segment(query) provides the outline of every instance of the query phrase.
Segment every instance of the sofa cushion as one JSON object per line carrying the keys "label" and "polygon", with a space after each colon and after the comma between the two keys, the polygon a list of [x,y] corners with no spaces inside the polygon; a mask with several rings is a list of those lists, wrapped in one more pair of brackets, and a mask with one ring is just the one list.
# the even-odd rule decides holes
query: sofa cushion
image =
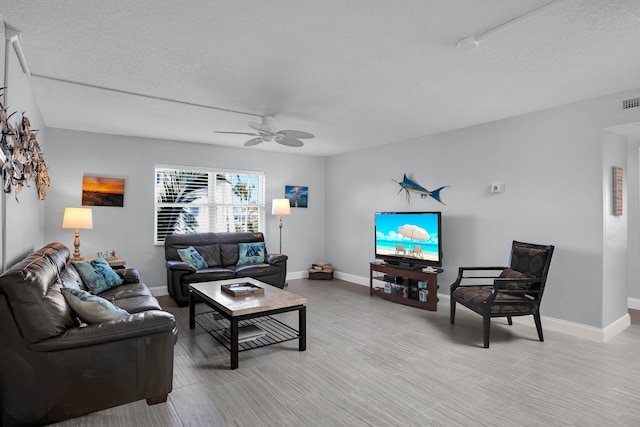
{"label": "sofa cushion", "polygon": [[225,268],[216,267],[210,268],[203,269],[193,273],[187,274],[183,276],[183,283],[194,283],[210,281],[221,280],[233,278],[236,276],[234,270],[230,268]]}
{"label": "sofa cushion", "polygon": [[239,243],[239,258],[237,263],[238,265],[255,264],[259,264],[264,263],[265,257],[265,247],[264,242],[252,242],[250,243]]}
{"label": "sofa cushion", "polygon": [[124,280],[115,272],[103,257],[99,257],[94,260],[82,262],[71,262],[80,275],[84,284],[89,288],[92,293],[98,294],[110,288],[118,286],[122,284]]}
{"label": "sofa cushion", "polygon": [[[499,277],[501,278],[522,279],[531,278],[525,274],[515,270],[509,268],[505,268],[501,273]],[[513,290],[522,290],[526,289],[530,286],[529,283],[517,282],[507,282],[502,285],[502,289]]]}
{"label": "sofa cushion", "polygon": [[273,266],[269,264],[249,264],[247,265],[239,265],[230,267],[235,273],[235,277],[259,277],[265,275],[273,274],[277,274],[281,269],[277,266]]}
{"label": "sofa cushion", "polygon": [[182,261],[177,251],[188,247],[193,246],[204,259],[209,267],[216,267],[222,265],[219,243],[218,233],[193,233],[189,234],[174,234],[170,235],[165,238],[165,259],[168,261]]}
{"label": "sofa cushion", "polygon": [[113,288],[106,290],[98,295],[112,302],[128,298],[136,297],[141,296],[150,296],[152,295],[150,290],[145,284],[141,283],[135,283],[131,284],[127,284],[123,285]]}
{"label": "sofa cushion", "polygon": [[84,284],[77,270],[73,267],[72,263],[68,263],[65,269],[60,272],[59,278],[60,282],[63,287],[79,289],[84,290],[89,290]]}
{"label": "sofa cushion", "polygon": [[140,296],[134,296],[126,298],[118,299],[114,300],[113,304],[122,309],[123,309],[132,314],[139,313],[151,310],[162,310],[160,305],[156,298],[150,295],[142,295]]}
{"label": "sofa cushion", "polygon": [[62,288],[61,292],[68,302],[75,314],[84,322],[89,324],[106,322],[129,314],[127,311],[115,306],[104,298],[89,293],[85,291],[72,288]]}
{"label": "sofa cushion", "polygon": [[182,261],[187,262],[193,265],[197,270],[208,267],[208,266],[205,260],[200,254],[192,245],[187,248],[177,250],[177,251]]}
{"label": "sofa cushion", "polygon": [[3,273],[0,277],[0,292],[6,295],[10,306],[21,334],[26,341],[32,343],[48,338],[56,336],[77,324],[70,307],[61,293],[58,279],[61,269],[66,263],[70,254],[68,249],[60,243],[52,243],[26,257]]}

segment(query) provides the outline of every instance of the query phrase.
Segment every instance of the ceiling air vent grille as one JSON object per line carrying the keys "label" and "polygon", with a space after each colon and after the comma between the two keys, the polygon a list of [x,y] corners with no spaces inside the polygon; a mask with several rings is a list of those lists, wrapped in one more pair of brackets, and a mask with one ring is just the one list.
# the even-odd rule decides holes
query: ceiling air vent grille
{"label": "ceiling air vent grille", "polygon": [[627,109],[640,107],[640,97],[636,97],[638,98],[627,99],[622,101],[622,109],[625,110]]}

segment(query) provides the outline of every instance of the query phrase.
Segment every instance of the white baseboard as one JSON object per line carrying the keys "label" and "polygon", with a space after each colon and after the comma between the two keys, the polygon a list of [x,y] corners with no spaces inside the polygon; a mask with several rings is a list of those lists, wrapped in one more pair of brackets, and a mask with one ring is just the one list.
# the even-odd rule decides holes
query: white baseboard
{"label": "white baseboard", "polygon": [[633,298],[629,297],[628,300],[628,307],[629,309],[640,310],[640,299],[638,298]]}
{"label": "white baseboard", "polygon": [[[593,341],[604,343],[619,334],[631,324],[629,314],[625,313],[621,318],[604,328],[599,328],[545,316],[541,317],[543,327],[543,331],[553,331]],[[513,317],[514,323],[526,325],[535,328],[535,324],[532,316]]]}
{"label": "white baseboard", "polygon": [[[625,329],[630,326],[630,315],[627,313],[616,321],[603,328],[598,328],[578,323],[563,320],[545,316],[541,316],[541,320],[543,325],[543,331],[552,331],[561,333],[602,343],[606,342],[620,333]],[[336,272],[333,276],[339,279],[365,286],[369,286],[369,278],[344,273]],[[523,316],[521,317],[513,317],[513,322],[535,328],[535,324],[532,316]],[[450,294],[438,293],[438,297],[441,304],[447,304],[447,310],[450,300]],[[640,309],[640,299],[635,299],[629,298],[629,308],[636,309]]]}
{"label": "white baseboard", "polygon": [[287,273],[286,278],[286,280],[290,280],[299,279],[308,278],[308,271],[299,271],[297,272],[291,272]]}
{"label": "white baseboard", "polygon": [[369,278],[367,278],[350,274],[339,272],[335,271],[337,272],[334,272],[334,278],[346,281],[360,285],[368,287],[370,283],[369,282]]}

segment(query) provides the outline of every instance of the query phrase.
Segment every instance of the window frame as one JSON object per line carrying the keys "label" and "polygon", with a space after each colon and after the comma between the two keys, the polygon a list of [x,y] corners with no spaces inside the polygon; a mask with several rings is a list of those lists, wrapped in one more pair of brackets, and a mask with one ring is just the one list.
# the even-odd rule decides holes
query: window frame
{"label": "window frame", "polygon": [[[217,168],[164,164],[154,164],[154,212],[153,241],[155,246],[164,246],[164,239],[159,240],[158,222],[160,222],[158,209],[164,206],[183,207],[202,207],[207,209],[208,222],[204,224],[198,223],[199,232],[216,232],[216,226],[221,224],[227,226],[232,225],[235,231],[235,223],[218,222],[218,209],[225,207],[233,212],[233,218],[237,218],[236,209],[242,209],[257,210],[258,232],[264,232],[266,219],[266,176],[263,171]],[[207,203],[179,203],[159,202],[159,186],[158,173],[163,170],[207,174]],[[234,194],[230,193],[231,203],[222,200],[218,201],[217,197],[226,197],[215,192],[219,189],[218,175],[241,175],[254,176],[258,178],[257,193],[257,202],[245,203],[234,203]],[[248,225],[249,219],[245,219],[244,225]],[[228,190],[233,192],[233,186]]]}

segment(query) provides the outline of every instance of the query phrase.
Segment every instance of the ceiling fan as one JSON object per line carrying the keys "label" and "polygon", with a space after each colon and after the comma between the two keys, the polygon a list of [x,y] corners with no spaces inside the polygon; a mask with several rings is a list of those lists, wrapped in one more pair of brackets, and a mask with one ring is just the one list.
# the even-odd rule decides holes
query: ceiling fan
{"label": "ceiling fan", "polygon": [[263,115],[261,123],[252,122],[248,122],[249,126],[254,129],[257,133],[241,132],[214,131],[217,133],[234,134],[255,136],[256,137],[245,142],[243,146],[253,146],[263,142],[272,140],[280,144],[292,147],[302,147],[304,144],[300,139],[314,138],[314,135],[306,132],[294,130],[286,130],[276,131],[275,129],[273,117]]}

